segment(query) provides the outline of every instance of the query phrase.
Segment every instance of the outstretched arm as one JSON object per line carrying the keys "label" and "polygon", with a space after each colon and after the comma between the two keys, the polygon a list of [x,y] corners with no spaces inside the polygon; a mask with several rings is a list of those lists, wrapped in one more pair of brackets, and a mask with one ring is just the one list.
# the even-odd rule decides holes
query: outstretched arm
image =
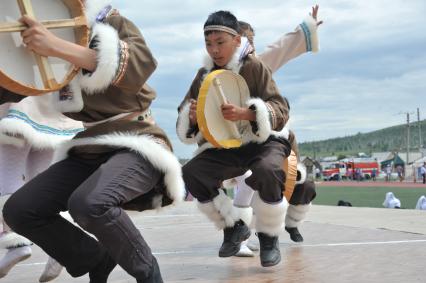
{"label": "outstretched arm", "polygon": [[273,73],[275,72],[289,61],[307,52],[317,52],[319,49],[319,42],[316,28],[324,22],[317,19],[319,6],[317,5],[313,7],[309,17],[292,32],[285,34],[276,41],[268,46],[263,53],[258,54],[259,59],[270,68]]}

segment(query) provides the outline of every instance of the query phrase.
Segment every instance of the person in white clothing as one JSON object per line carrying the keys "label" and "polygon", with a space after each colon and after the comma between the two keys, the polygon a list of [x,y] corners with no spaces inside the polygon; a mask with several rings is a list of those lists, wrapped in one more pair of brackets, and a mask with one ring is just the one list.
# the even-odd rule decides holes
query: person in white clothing
{"label": "person in white clothing", "polygon": [[[0,178],[1,182],[0,189],[0,220],[3,228],[0,234],[0,248],[8,250],[0,262],[0,278],[5,277],[16,264],[30,257],[32,243],[25,238],[13,232],[2,219],[1,210],[8,197],[30,180],[44,170],[51,164],[55,148],[62,142],[70,139],[76,134],[83,129],[82,123],[70,119],[48,106],[50,96],[41,96],[39,97],[28,97],[17,103],[8,103],[0,105]],[[55,278],[59,273],[57,267],[53,273],[51,264],[46,266],[41,278],[41,282]],[[5,90],[0,88],[0,92]]]}
{"label": "person in white clothing", "polygon": [[397,198],[395,196],[392,192],[387,192],[389,193],[386,193],[385,199],[383,203],[383,206],[386,208],[394,208],[398,209],[401,208],[401,201]]}
{"label": "person in white clothing", "polygon": [[426,197],[423,195],[418,199],[415,209],[420,210],[426,210]]}

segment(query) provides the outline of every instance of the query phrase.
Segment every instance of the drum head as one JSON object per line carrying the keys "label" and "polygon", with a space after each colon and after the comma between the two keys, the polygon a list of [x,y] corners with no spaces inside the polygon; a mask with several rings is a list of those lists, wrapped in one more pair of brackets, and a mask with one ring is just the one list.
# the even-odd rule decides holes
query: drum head
{"label": "drum head", "polygon": [[250,97],[250,93],[247,85],[243,77],[231,71],[225,70],[216,70],[206,76],[200,88],[197,104],[197,120],[199,128],[205,139],[217,148],[233,148],[241,146],[242,142],[240,130],[247,121],[232,122],[224,119],[221,110],[223,103],[223,99],[217,85],[219,83],[226,100],[229,103],[242,107],[246,106],[246,102]]}
{"label": "drum head", "polygon": [[[24,95],[36,95],[57,90],[69,83],[69,82],[78,71],[69,62],[56,58],[51,57],[47,59],[50,66],[53,72],[54,77],[58,84],[53,89],[48,89],[43,83],[40,72],[33,53],[26,50],[19,32],[0,33],[0,85],[14,92]],[[54,0],[31,0],[34,13],[38,21],[69,19],[79,16],[83,16],[83,6],[79,0],[66,0],[62,1]],[[74,27],[58,29],[51,29],[50,31],[60,38],[85,46],[88,44],[89,32],[87,25],[86,27]],[[0,23],[17,22],[21,15],[17,1],[11,1],[0,1]]]}

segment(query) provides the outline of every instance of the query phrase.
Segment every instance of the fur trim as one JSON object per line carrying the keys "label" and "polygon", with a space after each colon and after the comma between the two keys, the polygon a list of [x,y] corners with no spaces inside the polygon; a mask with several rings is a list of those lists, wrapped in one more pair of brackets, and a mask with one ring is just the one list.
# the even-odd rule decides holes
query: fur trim
{"label": "fur trim", "polygon": [[225,222],[225,227],[233,227],[235,223],[239,218],[236,208],[234,208],[232,201],[224,192],[223,190],[219,190],[219,195],[217,196],[213,199],[213,203],[215,207],[223,218],[224,224]]}
{"label": "fur trim", "polygon": [[297,177],[296,184],[301,184],[305,183],[307,175],[306,168],[306,166],[302,163],[298,162],[297,165],[297,173],[298,171]]}
{"label": "fur trim", "polygon": [[269,113],[267,107],[265,103],[262,99],[258,98],[252,98],[247,101],[247,107],[255,107],[256,115],[256,121],[258,128],[257,133],[253,133],[253,130],[249,131],[245,131],[243,134],[243,142],[246,143],[252,141],[259,143],[264,143],[272,133],[271,125],[269,117]]}
{"label": "fur trim", "polygon": [[207,216],[207,218],[213,222],[218,230],[222,230],[226,227],[224,219],[217,209],[214,205],[215,204],[211,201],[212,202],[203,203],[197,202],[197,206],[202,213]]}
{"label": "fur trim", "polygon": [[[233,71],[233,72],[238,74],[242,65],[242,61],[240,61],[240,59],[241,49],[244,47],[242,43],[240,46],[233,55],[230,61],[224,68],[225,69]],[[204,56],[203,65],[204,69],[208,71],[209,73],[214,67],[214,62],[212,58],[207,54]]]}
{"label": "fur trim", "polygon": [[[28,124],[19,120],[5,118],[0,121],[0,144],[10,144],[15,146],[22,147],[27,143],[32,145],[35,149],[55,149],[63,142],[71,139],[75,135],[64,136],[52,134],[43,133],[36,130]],[[17,136],[22,136],[22,138]]]}
{"label": "fur trim", "polygon": [[284,138],[288,140],[290,135],[290,131],[287,126],[287,124],[282,130],[278,132],[279,131],[272,131],[272,135],[274,135],[276,137],[280,138]]}
{"label": "fur trim", "polygon": [[187,133],[190,128],[189,114],[190,108],[191,103],[189,101],[188,103],[184,105],[182,109],[178,115],[178,117],[176,129],[177,135],[181,141],[185,144],[194,144],[198,142],[200,140],[201,134],[199,131],[195,137],[187,138]]}
{"label": "fur trim", "polygon": [[[24,147],[26,143],[24,139],[17,137],[12,136],[2,133],[0,133],[0,144],[7,145],[12,145],[16,147],[22,148]],[[1,120],[0,122],[1,124]]]}
{"label": "fur trim", "polygon": [[29,246],[32,245],[32,242],[22,236],[17,234],[14,232],[8,232],[1,235],[0,240],[0,249],[11,249],[25,246]]}
{"label": "fur trim", "polygon": [[90,27],[91,26],[96,22],[96,18],[98,14],[102,11],[102,9],[111,4],[112,0],[88,0],[86,1],[85,2],[85,14],[89,23]]}
{"label": "fur trim", "polygon": [[80,84],[83,90],[90,94],[103,91],[105,89],[114,81],[119,66],[120,54],[120,41],[118,33],[112,26],[100,23],[93,26],[92,35],[92,40],[96,37],[98,42],[95,48],[97,52],[97,66],[95,71],[86,75],[80,74],[79,79]]}
{"label": "fur trim", "polygon": [[62,113],[78,113],[83,109],[84,105],[81,88],[79,84],[79,80],[81,79],[81,75],[79,74],[69,83],[69,89],[72,94],[72,98],[68,100],[60,100],[59,92],[54,92],[51,96],[53,105],[56,110]]}
{"label": "fur trim", "polygon": [[88,145],[106,145],[123,148],[124,147],[132,150],[144,157],[157,169],[164,173],[164,182],[166,186],[168,195],[173,200],[173,204],[176,204],[184,200],[185,192],[182,176],[181,166],[179,162],[172,152],[171,152],[163,146],[157,143],[149,136],[116,133],[116,134],[105,135],[92,138],[86,138],[76,139],[66,142],[56,153],[54,159],[56,162],[65,158],[67,155],[68,150],[75,146]]}
{"label": "fur trim", "polygon": [[238,208],[232,205],[232,200],[220,189],[219,195],[214,198],[212,202],[202,203],[198,202],[197,205],[201,212],[203,212],[215,225],[220,231],[227,227],[233,227],[236,221],[241,220],[247,224],[245,225],[250,225],[252,218],[253,213],[251,208]]}
{"label": "fur trim", "polygon": [[300,26],[305,35],[306,47],[307,52],[311,51],[314,52],[318,52],[319,50],[319,40],[317,30],[317,23],[315,19],[311,16],[308,16]]}
{"label": "fur trim", "polygon": [[256,191],[253,197],[252,205],[254,213],[256,216],[256,221],[255,225],[256,231],[268,234],[270,236],[279,236],[283,229],[284,222],[286,209],[288,204],[285,198],[279,203],[273,204],[269,204],[263,201],[260,197],[257,191]]}
{"label": "fur trim", "polygon": [[235,210],[236,208],[239,214],[239,219],[241,219],[247,226],[251,226],[250,225],[252,221],[253,215],[253,209],[250,207],[243,207],[245,208],[236,207],[234,206]]}
{"label": "fur trim", "polygon": [[305,218],[307,213],[310,209],[311,208],[311,204],[301,205],[292,205],[290,204],[287,210],[287,211],[285,219],[285,226],[288,227],[293,228],[298,227],[302,223]]}

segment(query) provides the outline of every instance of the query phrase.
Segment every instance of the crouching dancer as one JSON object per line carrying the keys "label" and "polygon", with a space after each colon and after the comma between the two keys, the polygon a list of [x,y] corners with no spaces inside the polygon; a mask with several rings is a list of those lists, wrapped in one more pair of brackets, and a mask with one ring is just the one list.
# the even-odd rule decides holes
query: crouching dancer
{"label": "crouching dancer", "polygon": [[[4,218],[13,230],[29,239],[64,266],[74,278],[89,273],[90,283],[104,283],[117,263],[138,282],[163,282],[158,264],[144,238],[123,209],[145,210],[164,206],[183,199],[184,192],[179,163],[171,151],[171,145],[165,134],[154,122],[149,107],[157,94],[145,83],[156,68],[156,62],[138,28],[131,22],[107,5],[105,0],[86,1],[86,12],[91,25],[91,41],[89,47],[83,47],[56,37],[38,22],[28,17],[23,17],[22,21],[30,27],[22,33],[24,42],[30,50],[44,56],[58,57],[68,61],[83,69],[76,79],[56,96],[57,107],[63,110],[68,117],[84,122],[86,129],[61,147],[62,159],[34,178],[9,198],[4,207]],[[58,214],[67,210],[80,227],[96,237],[96,240]]]}
{"label": "crouching dancer", "polygon": [[[290,154],[290,144],[288,140],[273,133],[282,129],[288,119],[288,105],[285,99],[281,96],[268,68],[254,56],[250,55],[240,58],[238,50],[242,40],[238,32],[238,22],[235,16],[226,11],[218,11],[209,16],[204,26],[205,43],[208,55],[205,66],[199,70],[186,96],[180,106],[177,127],[178,135],[183,142],[188,144],[195,143],[199,144],[198,154],[183,167],[183,175],[186,187],[198,201],[200,210],[224,232],[224,239],[219,252],[219,257],[228,257],[236,254],[239,250],[241,243],[251,235],[247,225],[250,221],[252,210],[236,208],[222,190],[218,189],[223,181],[243,174],[249,169],[253,174],[245,181],[256,191],[252,207],[256,216],[255,226],[260,243],[260,257],[262,266],[272,266],[278,264],[281,259],[278,236],[282,232],[287,202],[283,197],[282,190],[285,180],[285,174],[282,168],[283,161]],[[239,74],[246,80],[251,96],[246,102],[246,108],[227,103],[223,104],[221,109],[224,118],[231,121],[251,121],[243,134],[243,146],[232,149],[212,149],[202,136],[197,124],[196,102],[203,78],[211,72],[219,69],[226,69]]]}

